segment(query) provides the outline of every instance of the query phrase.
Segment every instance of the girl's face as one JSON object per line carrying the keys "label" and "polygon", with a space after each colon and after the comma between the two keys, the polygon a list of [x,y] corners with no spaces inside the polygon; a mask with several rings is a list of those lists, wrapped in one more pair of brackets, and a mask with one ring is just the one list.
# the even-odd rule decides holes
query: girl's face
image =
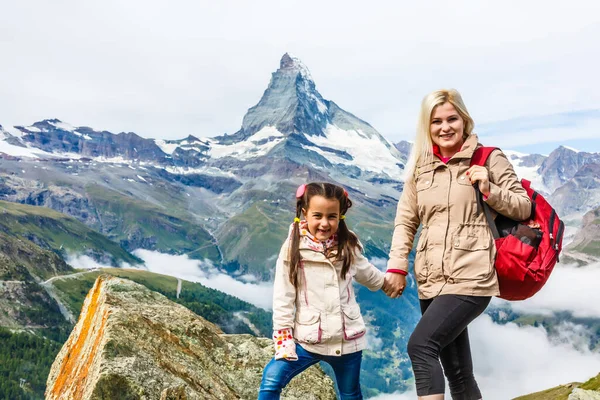
{"label": "girl's face", "polygon": [[462,118],[451,103],[445,103],[436,107],[432,113],[430,127],[430,132],[433,143],[439,146],[442,156],[447,157],[452,156],[461,149],[463,144],[464,122]]}
{"label": "girl's face", "polygon": [[321,241],[325,241],[338,231],[340,211],[340,203],[336,198],[328,199],[320,195],[316,195],[311,198],[307,209],[302,209],[302,211],[308,224],[309,232],[316,238]]}

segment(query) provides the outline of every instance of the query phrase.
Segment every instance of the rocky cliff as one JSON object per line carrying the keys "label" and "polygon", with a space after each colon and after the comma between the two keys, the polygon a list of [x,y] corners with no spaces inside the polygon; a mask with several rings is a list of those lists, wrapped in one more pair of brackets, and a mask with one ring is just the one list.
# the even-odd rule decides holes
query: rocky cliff
{"label": "rocky cliff", "polygon": [[600,259],[600,206],[588,212],[583,216],[581,226],[579,230],[576,234],[573,240],[565,250],[565,254],[573,259],[580,260],[585,264],[594,262]]}
{"label": "rocky cliff", "polygon": [[[131,281],[101,275],[87,296],[78,323],[54,362],[47,382],[46,399],[256,399],[263,368],[272,356],[271,340],[248,335],[225,335],[219,328],[183,307],[170,301],[165,297]],[[312,367],[289,384],[284,397],[288,399],[335,399],[332,381],[317,367]]]}

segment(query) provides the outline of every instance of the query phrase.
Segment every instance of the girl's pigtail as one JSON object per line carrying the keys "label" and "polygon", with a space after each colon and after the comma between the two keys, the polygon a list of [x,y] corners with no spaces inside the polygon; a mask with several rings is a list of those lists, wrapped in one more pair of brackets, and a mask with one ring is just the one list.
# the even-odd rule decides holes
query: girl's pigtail
{"label": "girl's pigtail", "polygon": [[338,227],[338,254],[337,259],[343,261],[341,276],[344,280],[354,260],[354,252],[357,248],[362,251],[358,238],[355,234],[348,229],[346,222],[345,214],[352,205],[352,203],[348,196],[347,192],[344,189],[342,197],[337,199],[340,201],[341,215]]}
{"label": "girl's pigtail", "polygon": [[299,224],[303,201],[302,200],[303,195],[301,198],[297,198],[296,213],[294,220],[291,237],[291,241],[289,249],[289,257],[290,261],[289,276],[290,281],[294,287],[298,287],[298,270],[300,263],[300,256],[299,245],[300,237]]}

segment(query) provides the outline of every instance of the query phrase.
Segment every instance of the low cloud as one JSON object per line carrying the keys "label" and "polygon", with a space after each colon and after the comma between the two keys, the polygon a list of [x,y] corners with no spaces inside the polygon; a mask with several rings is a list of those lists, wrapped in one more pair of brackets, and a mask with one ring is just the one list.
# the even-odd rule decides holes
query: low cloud
{"label": "low cloud", "polygon": [[502,400],[546,389],[563,384],[576,381],[585,381],[600,372],[600,354],[584,350],[576,350],[572,342],[580,339],[576,332],[570,337],[565,335],[563,343],[555,343],[542,327],[520,327],[512,323],[501,325],[494,323],[488,315],[482,315],[469,328],[476,376],[484,398]]}
{"label": "low cloud", "polygon": [[143,259],[145,263],[145,267],[148,271],[172,276],[189,281],[200,283],[207,287],[215,289],[239,298],[261,308],[268,310],[272,310],[272,302],[273,284],[264,282],[254,283],[257,279],[247,274],[242,276],[243,282],[235,279],[217,269],[211,262],[206,260],[202,261],[191,259],[184,255],[173,255],[139,249],[132,252],[137,256]]}
{"label": "low cloud", "polygon": [[[87,255],[69,254],[66,258],[66,262],[74,268],[79,269],[88,269],[109,268],[113,266],[100,264],[99,263]],[[124,263],[120,267],[126,268],[130,268],[130,264]]]}
{"label": "low cloud", "polygon": [[495,299],[494,304],[504,306],[511,306],[516,312],[547,314],[555,312],[567,311],[578,317],[587,317],[600,318],[600,291],[598,287],[600,280],[600,262],[584,267],[564,266],[560,265],[555,268],[546,284],[533,298],[520,302],[507,302]]}
{"label": "low cloud", "polygon": [[[581,339],[580,332],[565,332],[562,343],[558,343],[550,337],[542,327],[521,327],[511,323],[505,325],[495,324],[488,315],[482,315],[470,325],[469,330],[476,379],[484,398],[490,400],[502,400],[551,388],[559,385],[577,381],[582,382],[600,373],[600,354],[581,349],[577,350],[573,344]],[[415,391],[382,395],[372,398],[378,400],[400,400],[417,399]],[[447,398],[451,398],[447,388]]]}
{"label": "low cloud", "polygon": [[[141,267],[133,267],[128,264],[123,264],[122,268],[137,268],[160,274],[176,277],[187,281],[200,283],[207,287],[221,291],[269,311],[272,310],[272,302],[273,286],[271,282],[261,282],[254,276],[250,274],[241,275],[236,279],[218,270],[213,263],[207,260],[202,261],[191,259],[185,255],[173,255],[147,250],[139,249],[132,252],[144,261],[145,265]],[[67,263],[78,269],[88,269],[111,268],[111,265],[104,265],[85,255],[70,254],[67,258]]]}

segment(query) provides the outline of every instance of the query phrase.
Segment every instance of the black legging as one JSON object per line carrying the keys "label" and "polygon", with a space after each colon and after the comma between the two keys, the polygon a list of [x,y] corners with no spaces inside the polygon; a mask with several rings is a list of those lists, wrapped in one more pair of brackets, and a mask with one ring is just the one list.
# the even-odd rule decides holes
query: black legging
{"label": "black legging", "polygon": [[483,312],[492,298],[460,295],[442,295],[432,299],[420,300],[422,317],[411,336],[408,343],[408,353],[411,360],[416,383],[417,395],[422,396],[445,393],[445,384],[440,361],[449,383],[452,399],[457,400],[477,400],[482,398],[481,393],[474,378],[472,361],[467,329],[467,325]]}

